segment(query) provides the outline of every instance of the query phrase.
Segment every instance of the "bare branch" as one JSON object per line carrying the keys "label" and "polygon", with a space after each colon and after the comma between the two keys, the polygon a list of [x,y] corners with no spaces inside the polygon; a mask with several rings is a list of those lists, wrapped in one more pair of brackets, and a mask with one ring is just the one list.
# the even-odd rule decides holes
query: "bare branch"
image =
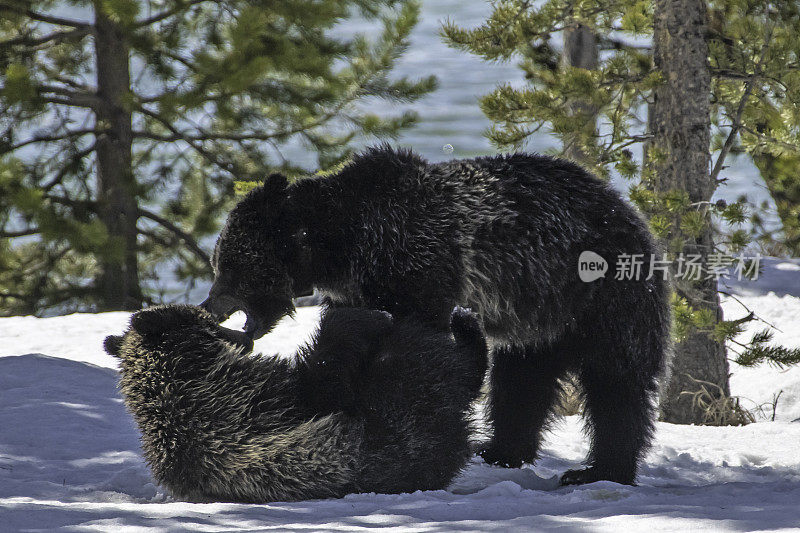
{"label": "bare branch", "polygon": [[[787,85],[781,80],[772,76],[768,76],[761,73],[760,75],[750,74],[730,69],[712,68],[710,70],[713,77],[718,79],[742,81],[749,80],[754,77],[758,79],[769,81],[780,85],[784,90],[788,89]],[[786,70],[797,70],[795,69],[783,69]]]}
{"label": "bare branch", "polygon": [[89,85],[63,75],[59,70],[51,68],[45,64],[41,64],[40,66],[46,74],[48,78],[56,81],[83,93],[96,94],[97,92],[97,88],[93,86]]}
{"label": "bare branch", "polygon": [[47,85],[46,84],[35,86],[38,93],[50,93],[73,98],[81,98],[92,97],[97,98],[95,94],[56,85]]}

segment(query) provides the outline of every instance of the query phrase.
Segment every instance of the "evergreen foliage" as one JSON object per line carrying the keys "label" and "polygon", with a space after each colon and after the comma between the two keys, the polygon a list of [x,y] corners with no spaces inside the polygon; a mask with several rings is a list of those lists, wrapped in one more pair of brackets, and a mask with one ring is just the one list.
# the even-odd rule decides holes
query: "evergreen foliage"
{"label": "evergreen foliage", "polygon": [[768,343],[772,340],[773,332],[767,329],[759,332],[755,334],[742,352],[734,359],[737,364],[744,366],[751,367],[765,362],[782,369],[787,366],[796,364],[800,364],[800,349],[791,349],[781,346],[769,345]]}
{"label": "evergreen foliage", "polygon": [[[392,137],[417,120],[411,111],[380,117],[363,104],[374,98],[403,103],[412,101],[434,89],[435,79],[392,78],[391,72],[418,18],[418,5],[412,0],[0,0],[0,314],[133,308],[160,298],[154,279],[171,273],[188,284],[211,273],[204,238],[218,231],[219,214],[231,205],[235,180],[259,180],[277,169],[292,174],[310,170],[284,154],[287,147],[302,148],[316,155],[313,167],[330,168],[348,156],[352,142],[363,136]],[[378,36],[344,35],[336,26],[353,17],[364,17],[379,26]]]}

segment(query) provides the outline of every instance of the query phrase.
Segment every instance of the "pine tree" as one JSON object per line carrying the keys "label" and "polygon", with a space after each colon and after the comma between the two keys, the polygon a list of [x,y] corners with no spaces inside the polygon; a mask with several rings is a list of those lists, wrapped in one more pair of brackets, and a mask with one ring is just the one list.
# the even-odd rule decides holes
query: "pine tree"
{"label": "pine tree", "polygon": [[[484,24],[469,31],[447,22],[442,33],[450,45],[492,61],[518,58],[530,86],[517,89],[504,84],[480,100],[481,109],[495,123],[486,136],[501,149],[522,147],[532,133],[546,129],[562,141],[562,154],[577,160],[605,179],[615,173],[632,181],[631,199],[647,214],[654,233],[663,239],[672,259],[694,251],[701,253],[705,272],[713,255],[740,253],[751,240],[741,225],[746,219],[746,203],[710,203],[711,197],[724,176],[725,162],[730,154],[748,153],[763,170],[766,158],[775,157],[787,162],[799,154],[796,106],[800,101],[797,58],[800,54],[797,6],[745,0],[610,0],[549,0],[535,3],[524,0],[498,1]],[[713,278],[682,282],[677,286],[675,332],[678,356],[662,406],[666,419],[677,422],[703,422],[703,414],[691,408],[691,399],[705,381],[723,398],[729,393],[725,344],[742,331],[743,320],[723,321]],[[570,33],[577,27],[593,32],[601,59],[595,67],[557,60],[560,54],[569,55]],[[784,212],[796,215],[790,199],[800,180],[776,171],[764,176],[773,191],[782,191]],[[732,228],[722,235],[711,224],[718,219]],[[633,148],[641,147],[643,158],[634,157]],[[791,225],[785,222],[786,236],[791,235]],[[741,354],[746,360],[753,343]],[[557,34],[567,46],[559,49]]]}
{"label": "pine tree", "polygon": [[719,136],[716,146],[734,153],[744,153],[751,156],[776,205],[783,229],[779,232],[755,233],[755,237],[772,245],[773,253],[800,256],[800,174],[796,171],[800,158],[800,119],[798,105],[800,101],[800,80],[798,76],[800,48],[800,6],[792,2],[729,1],[714,1],[710,4],[711,36],[711,70],[715,80],[713,101],[718,126],[731,128],[735,135]]}
{"label": "pine tree", "polygon": [[[417,119],[412,112],[382,117],[367,110],[367,98],[409,103],[433,89],[436,80],[391,79],[390,74],[418,17],[418,5],[410,0],[75,0],[0,0],[0,314],[42,313],[52,309],[133,309],[160,298],[154,279],[167,273],[188,282],[209,274],[208,254],[201,239],[216,232],[221,210],[230,205],[236,180],[257,180],[278,169],[290,174],[312,170],[284,155],[287,146],[304,148],[315,155],[314,167],[329,168],[347,156],[353,141],[361,136],[394,136]],[[379,36],[341,35],[336,26],[357,15],[382,26]]]}
{"label": "pine tree", "polygon": [[[576,21],[563,30],[562,64],[568,68],[578,68],[586,70],[596,70],[599,60],[599,52],[596,33],[589,27]],[[597,109],[590,103],[577,98],[572,98],[569,104],[570,115],[581,117],[584,121],[584,127],[575,132],[575,138],[565,140],[563,154],[567,158],[585,164],[588,160],[587,156],[582,149],[582,138],[594,138],[597,134]]]}
{"label": "pine tree", "polygon": [[[656,0],[654,13],[653,50],[654,66],[663,78],[653,92],[653,102],[648,111],[648,129],[647,154],[648,180],[645,184],[659,198],[680,190],[696,209],[687,211],[699,224],[688,227],[681,218],[673,217],[665,235],[668,251],[688,257],[695,255],[702,257],[707,264],[715,246],[709,210],[705,208],[710,202],[717,185],[708,171],[710,160],[710,99],[711,79],[708,60],[707,23],[705,0]],[[671,378],[662,393],[661,408],[663,420],[676,423],[703,423],[704,414],[694,407],[693,394],[701,382],[712,383],[722,397],[730,396],[725,344],[710,331],[692,327],[675,347]],[[699,279],[681,279],[672,268],[676,295],[687,302],[695,312],[707,314],[715,326],[723,320],[715,277]]]}

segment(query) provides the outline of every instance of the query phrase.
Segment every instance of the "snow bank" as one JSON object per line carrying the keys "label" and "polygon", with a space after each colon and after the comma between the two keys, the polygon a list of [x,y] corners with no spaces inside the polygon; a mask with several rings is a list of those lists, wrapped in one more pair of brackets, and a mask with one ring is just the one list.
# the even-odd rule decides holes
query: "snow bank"
{"label": "snow bank", "polygon": [[[732,295],[723,298],[723,311],[726,319],[737,319],[745,316],[752,310],[760,320],[748,323],[746,330],[737,340],[743,343],[749,341],[754,333],[773,326],[773,343],[791,347],[800,347],[800,259],[762,258],[762,274],[754,281],[722,280],[721,288]],[[743,368],[731,363],[731,393],[740,397],[742,405],[749,409],[757,409],[760,405],[765,415],[772,415],[772,403],[778,395],[775,416],[776,420],[791,421],[800,419],[800,366],[781,370],[766,364],[755,368]]]}
{"label": "snow bank", "polygon": [[[341,499],[263,505],[195,504],[173,501],[154,485],[139,449],[137,431],[116,389],[116,361],[101,350],[104,336],[124,330],[127,312],[47,318],[15,317],[0,320],[0,531],[98,530],[103,531],[177,530],[300,529],[342,531],[373,529],[431,531],[525,531],[547,529],[622,531],[711,529],[744,531],[800,528],[800,423],[789,422],[800,417],[800,368],[780,372],[772,368],[743,369],[732,365],[731,390],[753,405],[769,402],[781,390],[775,420],[733,428],[690,427],[658,423],[655,444],[646,459],[636,488],[605,482],[570,488],[558,487],[557,475],[578,465],[588,451],[579,417],[569,417],[554,428],[535,467],[508,469],[489,467],[476,458],[448,490],[398,495],[357,494]],[[734,285],[729,289],[741,302],[726,297],[723,306],[728,318],[746,315],[743,304],[780,329],[774,340],[790,346],[800,346],[800,269],[791,270],[792,262],[771,261],[764,276],[779,270],[782,279],[776,283],[764,280],[759,286]],[[288,354],[306,340],[318,320],[318,308],[300,308],[295,320],[287,319],[256,345],[260,351]],[[244,317],[234,316],[228,325],[241,328]],[[746,336],[764,325],[753,324]]]}

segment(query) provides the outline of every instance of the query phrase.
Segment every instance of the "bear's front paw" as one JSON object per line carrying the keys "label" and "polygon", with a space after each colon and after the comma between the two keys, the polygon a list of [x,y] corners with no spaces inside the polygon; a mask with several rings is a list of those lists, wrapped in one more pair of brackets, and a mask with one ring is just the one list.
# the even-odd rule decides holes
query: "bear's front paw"
{"label": "bear's front paw", "polygon": [[200,324],[204,324],[216,326],[209,313],[198,307],[186,305],[166,305],[149,308],[135,313],[131,319],[131,328],[143,336],[157,335],[165,332]]}
{"label": "bear's front paw", "polygon": [[588,467],[583,469],[568,470],[562,476],[560,482],[562,486],[587,484],[603,480],[613,481],[621,484],[634,485],[634,481],[633,476],[625,474],[615,474],[610,472],[606,472],[596,467]]}

